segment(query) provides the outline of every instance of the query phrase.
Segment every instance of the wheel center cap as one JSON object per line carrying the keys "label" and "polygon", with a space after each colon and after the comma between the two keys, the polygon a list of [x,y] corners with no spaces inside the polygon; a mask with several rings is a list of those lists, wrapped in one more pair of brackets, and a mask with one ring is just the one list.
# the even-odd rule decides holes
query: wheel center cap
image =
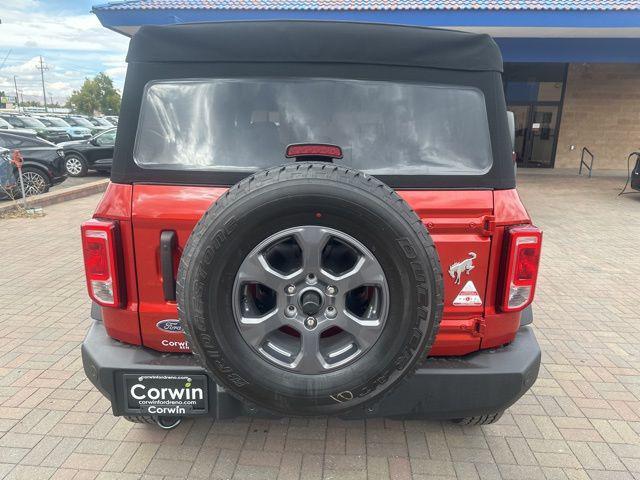
{"label": "wheel center cap", "polygon": [[312,316],[318,313],[322,305],[322,298],[319,292],[312,290],[303,293],[300,299],[301,307],[304,314],[308,316]]}

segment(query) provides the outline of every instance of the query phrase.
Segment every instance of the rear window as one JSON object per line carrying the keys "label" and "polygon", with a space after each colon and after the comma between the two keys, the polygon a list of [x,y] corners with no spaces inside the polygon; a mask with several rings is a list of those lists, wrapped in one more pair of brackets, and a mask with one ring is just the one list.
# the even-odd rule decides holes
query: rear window
{"label": "rear window", "polygon": [[338,163],[378,175],[483,175],[492,167],[492,155],[485,99],[481,91],[471,87],[332,79],[207,79],[151,82],[145,89],[134,151],[135,162],[145,169],[251,171],[283,163],[286,146],[295,143],[327,143],[341,146],[344,156]]}

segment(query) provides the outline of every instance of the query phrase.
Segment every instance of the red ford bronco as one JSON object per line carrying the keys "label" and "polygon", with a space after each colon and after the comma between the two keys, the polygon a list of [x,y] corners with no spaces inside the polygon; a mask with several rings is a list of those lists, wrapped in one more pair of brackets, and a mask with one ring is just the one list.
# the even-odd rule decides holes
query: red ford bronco
{"label": "red ford bronco", "polygon": [[143,27],[132,37],[110,184],[92,219],[81,226],[88,290],[93,302],[93,322],[81,349],[86,376],[110,399],[114,414],[171,428],[183,417],[205,415],[214,417],[336,415],[344,418],[383,417],[452,419],[469,424],[492,423],[533,385],[539,371],[540,350],[529,324],[541,250],[541,231],[533,225],[516,192],[510,124],[502,88],[500,50],[488,36],[433,29],[370,24],[299,22],[240,22]]}

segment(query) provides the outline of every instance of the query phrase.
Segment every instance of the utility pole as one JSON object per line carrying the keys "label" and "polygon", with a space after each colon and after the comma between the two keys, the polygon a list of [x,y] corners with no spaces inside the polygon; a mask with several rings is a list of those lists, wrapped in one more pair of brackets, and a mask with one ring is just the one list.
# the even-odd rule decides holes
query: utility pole
{"label": "utility pole", "polygon": [[43,60],[41,55],[39,58],[40,60],[39,65],[36,65],[36,69],[40,70],[41,76],[42,85],[42,89],[44,104],[45,112],[48,112],[47,105],[47,100],[45,87],[44,76],[44,71],[50,69],[45,65],[43,64]]}
{"label": "utility pole", "polygon": [[17,110],[20,111],[20,107],[19,94],[17,84],[16,76],[14,74],[13,80],[14,78],[14,84],[16,96],[16,102]]}

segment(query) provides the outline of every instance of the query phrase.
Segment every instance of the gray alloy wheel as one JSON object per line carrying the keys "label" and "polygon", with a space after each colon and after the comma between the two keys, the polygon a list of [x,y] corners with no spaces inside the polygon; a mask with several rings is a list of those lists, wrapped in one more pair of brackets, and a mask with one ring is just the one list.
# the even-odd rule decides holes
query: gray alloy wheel
{"label": "gray alloy wheel", "polygon": [[66,156],[65,161],[65,168],[68,174],[73,177],[78,177],[86,175],[86,167],[83,159],[78,156],[79,155],[71,154]]}
{"label": "gray alloy wheel", "polygon": [[47,192],[49,188],[49,184],[48,180],[45,175],[35,170],[28,170],[24,169],[22,175],[24,185],[25,195],[28,196],[38,195]]}
{"label": "gray alloy wheel", "polygon": [[239,330],[245,341],[264,358],[282,368],[301,374],[319,374],[345,366],[368,351],[379,338],[385,325],[388,309],[389,290],[383,269],[372,253],[361,243],[351,236],[332,228],[310,225],[286,229],[271,236],[254,248],[241,264],[236,276],[233,291],[234,316]]}

